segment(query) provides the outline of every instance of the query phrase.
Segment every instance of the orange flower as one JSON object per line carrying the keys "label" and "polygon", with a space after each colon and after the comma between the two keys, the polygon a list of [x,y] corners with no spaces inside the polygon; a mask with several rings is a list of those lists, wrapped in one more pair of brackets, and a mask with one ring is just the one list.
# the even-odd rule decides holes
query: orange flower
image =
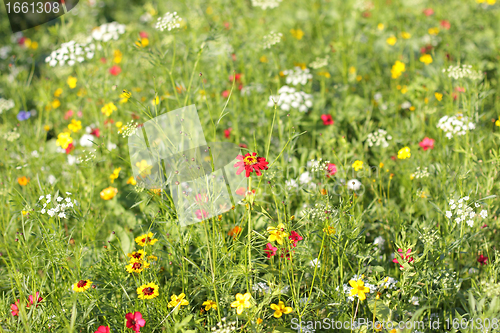
{"label": "orange flower", "polygon": [[106,200],[110,200],[115,197],[115,196],[118,192],[117,188],[111,187],[110,187],[103,189],[100,193],[100,195],[101,199]]}
{"label": "orange flower", "polygon": [[228,235],[233,237],[234,239],[241,233],[242,229],[241,227],[237,226],[236,226],[228,232]]}
{"label": "orange flower", "polygon": [[29,183],[30,179],[25,176],[21,176],[23,177],[19,177],[17,180],[19,184],[19,185],[24,186],[25,186]]}

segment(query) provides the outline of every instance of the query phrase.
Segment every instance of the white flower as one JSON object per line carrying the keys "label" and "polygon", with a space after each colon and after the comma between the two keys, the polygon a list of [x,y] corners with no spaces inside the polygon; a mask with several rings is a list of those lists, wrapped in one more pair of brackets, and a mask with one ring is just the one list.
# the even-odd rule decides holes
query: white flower
{"label": "white flower", "polygon": [[351,190],[356,191],[360,189],[362,185],[362,184],[359,180],[355,179],[352,179],[347,182],[347,186],[348,190]]}
{"label": "white flower", "polygon": [[299,183],[302,184],[307,184],[311,182],[312,180],[312,176],[311,178],[310,173],[306,171],[307,172],[302,173],[299,177]]}
{"label": "white flower", "polygon": [[482,218],[486,218],[487,216],[488,215],[486,210],[482,210],[479,214]]}
{"label": "white flower", "polygon": [[45,214],[46,211],[43,207],[42,210],[40,212],[43,214]]}
{"label": "white flower", "polygon": [[280,43],[282,36],[283,36],[282,33],[278,33],[271,31],[269,34],[263,37],[263,47],[264,49],[268,49],[277,44]]}
{"label": "white flower", "polygon": [[382,129],[378,129],[378,130],[372,133],[368,134],[367,138],[367,142],[369,147],[378,146],[382,146],[383,148],[387,148],[390,144],[386,141],[392,139],[392,135],[387,135],[386,131]]}
{"label": "white flower", "polygon": [[411,300],[410,298],[410,303],[412,303],[414,305],[419,305],[419,298],[415,296],[412,296]]}
{"label": "white flower", "polygon": [[295,86],[299,84],[304,85],[308,82],[307,81],[313,77],[308,68],[302,69],[303,68],[297,66],[292,70],[287,70],[283,71],[283,73],[286,77],[286,84],[290,84]]}
{"label": "white flower", "polygon": [[59,218],[66,218],[66,214],[64,212],[60,212],[58,215]]}
{"label": "white flower", "polygon": [[285,111],[289,111],[291,107],[297,109],[301,112],[305,112],[312,107],[312,95],[305,93],[301,91],[297,91],[293,88],[286,86],[281,87],[278,92],[279,96],[270,96],[267,106],[274,107],[275,102],[281,109]]}
{"label": "white flower", "polygon": [[270,9],[278,7],[282,0],[251,0],[252,2],[252,6],[254,7],[258,7],[264,10],[270,8]]}
{"label": "white flower", "polygon": [[62,197],[58,196],[56,200],[59,202],[60,202],[64,199]]}
{"label": "white flower", "polygon": [[82,147],[91,147],[94,145],[92,141],[94,141],[95,140],[93,135],[89,134],[83,134],[79,142]]}
{"label": "white flower", "polygon": [[56,179],[54,175],[49,175],[48,177],[48,181],[52,186],[56,181]]}
{"label": "white flower", "polygon": [[465,222],[470,226],[468,227],[472,227],[474,222],[474,221],[470,219]]}
{"label": "white flower", "polygon": [[309,264],[314,267],[318,266],[316,267],[320,268],[321,266],[321,262],[317,259],[319,258],[315,258],[315,259],[310,261]]}
{"label": "white flower", "polygon": [[475,205],[476,208],[479,208],[480,206],[480,204],[476,202]]}
{"label": "white flower", "polygon": [[451,218],[452,216],[452,212],[450,211],[446,211],[446,216],[447,218]]}
{"label": "white flower", "polygon": [[4,110],[5,111],[12,109],[15,105],[14,101],[9,99],[0,98],[0,114],[2,114]]}

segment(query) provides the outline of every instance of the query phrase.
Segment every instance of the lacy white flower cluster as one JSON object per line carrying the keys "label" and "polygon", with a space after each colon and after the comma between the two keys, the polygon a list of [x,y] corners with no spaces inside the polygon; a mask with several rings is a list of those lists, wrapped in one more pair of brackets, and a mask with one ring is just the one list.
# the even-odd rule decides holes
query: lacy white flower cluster
{"label": "lacy white flower cluster", "polygon": [[[265,282],[258,282],[252,286],[252,290],[256,292],[261,292],[265,294],[269,293],[272,291],[270,286]],[[281,289],[280,293],[285,294],[289,291],[289,286],[286,286],[282,289]]]}
{"label": "lacy white flower cluster", "polygon": [[14,100],[8,99],[0,98],[0,114],[2,114],[4,110],[5,111],[6,111],[14,107],[15,105],[16,104],[12,101]]}
{"label": "lacy white flower cluster", "polygon": [[389,276],[388,275],[385,279],[380,282],[380,287],[384,288],[385,289],[396,289],[396,285],[398,282],[399,281]]}
{"label": "lacy white flower cluster", "polygon": [[287,70],[283,71],[283,73],[286,77],[286,84],[290,84],[295,86],[299,84],[301,85],[305,85],[310,78],[311,80],[313,76],[308,68],[302,69],[303,68],[297,66],[292,70]]}
{"label": "lacy white flower cluster", "polygon": [[237,323],[233,321],[229,322],[226,322],[226,318],[222,318],[221,320],[222,321],[216,324],[218,325],[211,328],[211,332],[216,333],[231,333],[236,331],[236,327]]}
{"label": "lacy white flower cluster", "polygon": [[440,238],[439,234],[438,236],[438,231],[436,230],[425,227],[424,227],[421,233],[421,237],[420,237],[424,244],[433,244],[439,240]]}
{"label": "lacy white flower cluster", "polygon": [[324,57],[326,58],[320,58],[318,57],[308,66],[314,69],[318,69],[324,67],[328,65],[329,56]]}
{"label": "lacy white flower cluster", "polygon": [[414,175],[414,177],[418,179],[428,177],[430,174],[427,167],[425,167],[422,169],[419,167],[417,167],[417,168],[413,175]]}
{"label": "lacy white flower cluster", "polygon": [[59,64],[61,66],[65,65],[66,61],[69,66],[73,66],[77,62],[82,63],[86,58],[91,60],[94,56],[94,52],[96,47],[94,44],[80,44],[72,41],[62,44],[60,48],[56,50],[51,52],[50,56],[45,58],[45,62],[48,63],[52,68]]}
{"label": "lacy white flower cluster", "polygon": [[41,214],[47,214],[51,217],[57,216],[60,218],[68,218],[67,214],[69,209],[74,207],[77,203],[77,201],[70,198],[71,192],[65,192],[68,197],[64,198],[59,196],[53,200],[51,194],[47,194],[46,196],[40,196],[38,201],[38,205],[42,205],[42,209],[40,211]]}
{"label": "lacy white flower cluster", "polygon": [[387,131],[386,131],[382,129],[378,129],[378,130],[372,133],[368,134],[367,141],[369,147],[377,146],[375,147],[381,146],[385,148],[389,146],[389,144],[386,140],[392,140],[392,136],[391,135],[387,135]]}
{"label": "lacy white flower cluster", "polygon": [[100,26],[93,29],[91,35],[91,37],[93,40],[106,42],[112,40],[118,40],[119,36],[125,33],[125,25],[117,22],[113,22],[109,23],[106,23]]}
{"label": "lacy white flower cluster", "polygon": [[[474,223],[474,219],[477,215],[473,208],[466,203],[470,199],[468,195],[455,202],[452,198],[449,202],[450,210],[446,212],[446,217],[451,220],[453,220],[458,224],[462,222],[466,222],[471,228]],[[488,214],[486,210],[482,210],[478,215],[482,218],[487,218]],[[477,203],[474,204],[475,208],[479,208],[481,204]]]}
{"label": "lacy white flower cluster", "polygon": [[158,18],[155,28],[160,31],[164,31],[166,29],[169,31],[173,30],[177,28],[180,28],[180,23],[183,19],[177,15],[177,11],[172,13],[168,12],[166,14],[161,17]]}
{"label": "lacy white flower cluster", "polygon": [[91,162],[95,160],[96,158],[96,154],[97,150],[94,149],[94,150],[87,153],[86,152],[84,149],[82,152],[83,156],[81,156],[77,157],[76,162],[77,164]]}
{"label": "lacy white flower cluster", "polygon": [[280,43],[282,36],[283,36],[282,33],[278,33],[271,31],[270,34],[267,35],[263,37],[263,48],[265,49],[269,49],[274,45]]}
{"label": "lacy white flower cluster", "polygon": [[297,91],[293,88],[285,85],[278,90],[279,96],[270,96],[267,106],[272,107],[274,106],[274,100],[281,109],[281,110],[288,111],[292,108],[297,109],[301,112],[305,112],[313,106],[312,99],[312,95],[306,93],[301,91]]}
{"label": "lacy white flower cluster", "polygon": [[330,203],[319,202],[315,204],[313,208],[305,209],[302,213],[303,215],[308,216],[311,221],[317,221],[322,222],[326,220],[327,219],[331,219],[337,212]]}
{"label": "lacy white flower cluster", "polygon": [[438,128],[442,129],[446,134],[446,138],[451,139],[455,135],[465,135],[467,130],[471,130],[475,129],[475,124],[469,121],[468,117],[464,117],[462,114],[458,114],[455,116],[445,116],[440,119],[437,125]]}
{"label": "lacy white flower cluster", "polygon": [[457,273],[455,272],[451,272],[447,270],[443,269],[440,270],[435,272],[434,273],[432,277],[432,282],[437,285],[443,289],[447,290],[454,289],[458,291],[458,290],[463,279],[461,278],[457,280]]}
{"label": "lacy white flower cluster", "polygon": [[252,0],[252,6],[254,7],[258,7],[264,10],[270,8],[270,9],[278,7],[282,0]]}
{"label": "lacy white flower cluster", "polygon": [[463,64],[464,65],[454,66],[450,65],[447,69],[443,69],[442,72],[444,73],[448,73],[448,77],[452,78],[456,80],[464,78],[467,78],[473,80],[480,80],[484,77],[481,71],[478,71],[472,70],[472,66]]}
{"label": "lacy white flower cluster", "polygon": [[14,129],[6,133],[4,133],[3,138],[8,141],[11,142],[15,141],[16,140],[20,137],[20,135],[17,131],[17,128],[14,128]]}
{"label": "lacy white flower cluster", "polygon": [[138,123],[137,123],[132,120],[125,125],[119,129],[118,134],[119,132],[122,136],[124,138],[128,137],[134,134],[138,126]]}
{"label": "lacy white flower cluster", "polygon": [[307,166],[312,169],[310,170],[313,172],[320,172],[328,170],[328,166],[330,163],[330,161],[324,161],[320,158],[319,160],[312,160],[307,163]]}

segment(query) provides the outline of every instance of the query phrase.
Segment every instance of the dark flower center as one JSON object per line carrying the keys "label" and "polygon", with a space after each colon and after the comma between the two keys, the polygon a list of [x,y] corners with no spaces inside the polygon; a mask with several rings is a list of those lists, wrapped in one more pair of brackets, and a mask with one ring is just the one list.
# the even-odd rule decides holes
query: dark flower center
{"label": "dark flower center", "polygon": [[87,285],[87,281],[85,280],[81,280],[77,283],[77,287],[82,288],[86,286]]}
{"label": "dark flower center", "polygon": [[137,262],[138,263],[133,263],[132,268],[135,269],[140,269],[142,266],[142,264]]}
{"label": "dark flower center", "polygon": [[143,293],[146,295],[152,295],[154,292],[154,288],[150,287],[145,288],[143,289]]}

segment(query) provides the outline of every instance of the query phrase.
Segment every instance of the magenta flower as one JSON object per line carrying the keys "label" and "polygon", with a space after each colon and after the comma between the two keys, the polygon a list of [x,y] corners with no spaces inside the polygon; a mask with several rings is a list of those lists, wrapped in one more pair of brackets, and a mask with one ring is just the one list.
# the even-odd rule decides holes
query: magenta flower
{"label": "magenta flower", "polygon": [[278,247],[273,247],[271,243],[267,243],[266,247],[264,251],[266,252],[267,256],[268,259],[276,255],[278,249],[276,248]]}
{"label": "magenta flower", "polygon": [[[399,254],[403,260],[403,261],[407,261],[409,263],[413,262],[413,257],[410,257],[409,254],[411,253],[411,249],[408,249],[405,256],[404,254],[403,256],[403,252],[405,252],[400,248],[399,247],[398,252]],[[400,269],[403,269],[403,267],[400,262],[399,262],[397,258],[395,258],[392,260],[395,264],[396,263],[400,264]]]}
{"label": "magenta flower", "polygon": [[125,317],[127,321],[126,324],[127,328],[133,329],[136,333],[140,333],[140,328],[145,326],[146,321],[142,318],[142,314],[140,312],[136,312],[134,313],[127,313]]}
{"label": "magenta flower", "polygon": [[478,257],[477,261],[482,265],[488,264],[487,263],[488,257],[482,255],[482,254]]}
{"label": "magenta flower", "polygon": [[332,125],[334,124],[334,120],[333,120],[331,115],[327,114],[322,114],[321,116],[321,120],[322,120],[324,125],[326,126],[327,125]]}
{"label": "magenta flower", "polygon": [[107,326],[99,326],[97,330],[98,331],[93,332],[96,333],[110,333],[110,328]]}
{"label": "magenta flower", "polygon": [[329,163],[327,169],[327,177],[329,177],[334,176],[337,172],[338,171],[336,165],[332,163]]}
{"label": "magenta flower", "polygon": [[297,232],[293,231],[291,231],[291,235],[289,236],[290,242],[291,242],[293,247],[297,247],[296,246],[298,242],[299,241],[303,240],[303,237],[298,234]]}
{"label": "magenta flower", "polygon": [[435,140],[427,137],[425,137],[420,143],[419,141],[419,146],[425,151],[429,149],[434,149],[434,144]]}

